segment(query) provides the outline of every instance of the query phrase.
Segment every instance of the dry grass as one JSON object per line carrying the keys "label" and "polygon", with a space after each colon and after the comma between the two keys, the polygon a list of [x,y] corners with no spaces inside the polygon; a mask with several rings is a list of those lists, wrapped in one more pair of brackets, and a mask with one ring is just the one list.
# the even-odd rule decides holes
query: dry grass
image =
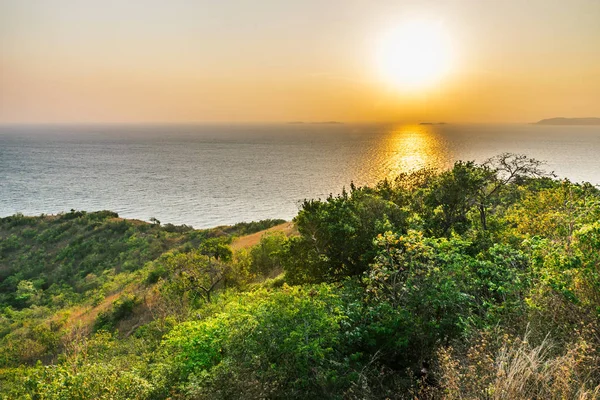
{"label": "dry grass", "polygon": [[84,306],[77,306],[72,309],[65,324],[65,329],[69,331],[76,328],[81,329],[88,333],[91,332],[91,329],[99,313],[108,309],[117,298],[122,295],[122,291],[117,292],[106,296],[96,307]]}
{"label": "dry grass", "polygon": [[574,399],[583,400],[600,399],[600,358],[596,348],[581,335],[572,343],[561,349],[556,349],[548,338],[535,346],[528,341],[530,335],[526,334],[523,338],[512,338],[504,335],[500,348],[494,351],[489,337],[483,337],[472,346],[462,358],[450,348],[441,350],[438,355],[441,369],[441,388],[439,397],[447,400],[462,399],[516,400],[527,399]]}
{"label": "dry grass", "polygon": [[271,227],[271,228],[248,235],[237,238],[231,243],[231,247],[234,251],[239,249],[248,248],[258,244],[260,240],[263,235],[269,232],[279,231],[284,233],[287,236],[297,235],[297,230],[293,222],[285,222],[285,223]]}

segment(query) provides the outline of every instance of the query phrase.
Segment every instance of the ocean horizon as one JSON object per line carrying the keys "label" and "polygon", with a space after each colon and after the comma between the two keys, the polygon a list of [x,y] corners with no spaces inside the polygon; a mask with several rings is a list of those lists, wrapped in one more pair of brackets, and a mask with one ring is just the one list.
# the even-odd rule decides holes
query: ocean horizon
{"label": "ocean horizon", "polygon": [[156,218],[163,223],[184,224],[202,228],[270,218],[292,219],[304,198],[322,198],[339,193],[353,183],[359,186],[373,184],[381,179],[424,167],[446,169],[458,160],[482,162],[504,152],[519,153],[546,162],[545,170],[572,181],[600,184],[600,126],[544,126],[529,124],[466,124],[420,125],[303,123],[299,124],[152,124],[0,125],[0,217],[21,213],[26,215],[55,214],[73,209],[91,211],[107,209],[117,212],[121,217],[145,220]]}

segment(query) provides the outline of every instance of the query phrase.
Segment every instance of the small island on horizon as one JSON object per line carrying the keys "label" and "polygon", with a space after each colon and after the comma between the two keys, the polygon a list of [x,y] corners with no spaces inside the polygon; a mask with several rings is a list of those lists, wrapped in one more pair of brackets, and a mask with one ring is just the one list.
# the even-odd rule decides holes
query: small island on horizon
{"label": "small island on horizon", "polygon": [[445,125],[448,123],[444,122],[420,122],[419,125]]}
{"label": "small island on horizon", "polygon": [[297,125],[301,124],[305,124],[322,125],[337,125],[344,124],[343,122],[335,121],[319,121],[313,122],[295,121],[291,121],[287,123],[290,124]]}
{"label": "small island on horizon", "polygon": [[544,119],[532,124],[541,125],[600,125],[600,118],[591,117],[583,118],[571,118],[557,117],[555,118]]}

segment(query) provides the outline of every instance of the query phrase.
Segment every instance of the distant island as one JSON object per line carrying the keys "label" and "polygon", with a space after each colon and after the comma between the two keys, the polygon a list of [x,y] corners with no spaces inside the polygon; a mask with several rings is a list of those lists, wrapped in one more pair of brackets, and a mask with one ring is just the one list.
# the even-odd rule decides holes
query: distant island
{"label": "distant island", "polygon": [[556,118],[543,119],[533,124],[542,125],[600,125],[600,118],[592,118],[594,117],[586,118],[569,118],[560,117]]}
{"label": "distant island", "polygon": [[328,125],[339,124],[343,124],[343,122],[335,121],[321,121],[313,122],[295,121],[291,121],[287,123],[290,124],[323,124]]}
{"label": "distant island", "polygon": [[419,125],[445,125],[448,123],[442,122],[423,122],[419,123]]}

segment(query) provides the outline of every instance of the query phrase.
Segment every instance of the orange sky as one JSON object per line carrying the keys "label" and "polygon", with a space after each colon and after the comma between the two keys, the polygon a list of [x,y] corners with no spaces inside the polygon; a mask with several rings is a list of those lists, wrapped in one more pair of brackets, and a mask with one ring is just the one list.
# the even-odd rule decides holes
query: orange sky
{"label": "orange sky", "polygon": [[[355,0],[251,1],[169,1],[3,0],[0,4],[0,123],[87,122],[268,122],[337,120],[350,122],[391,121],[506,122],[528,122],[555,116],[600,116],[600,0],[535,0],[359,1]],[[385,30],[415,19],[440,22],[453,45],[453,67],[436,85],[409,92],[379,78],[375,61],[375,50]]]}

